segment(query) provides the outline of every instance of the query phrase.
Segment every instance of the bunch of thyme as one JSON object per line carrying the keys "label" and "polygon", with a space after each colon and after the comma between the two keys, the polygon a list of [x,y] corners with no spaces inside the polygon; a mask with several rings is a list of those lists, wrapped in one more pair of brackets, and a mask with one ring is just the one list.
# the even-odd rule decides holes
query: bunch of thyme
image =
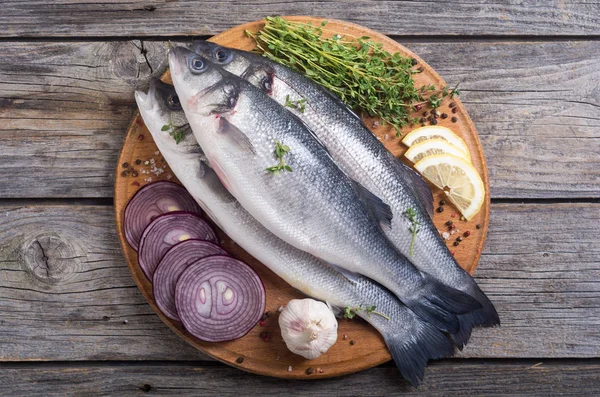
{"label": "bunch of thyme", "polygon": [[267,17],[265,26],[256,33],[246,31],[247,35],[255,40],[258,51],[268,58],[301,73],[340,97],[348,106],[362,114],[380,118],[382,122],[392,125],[396,129],[398,137],[402,127],[409,124],[417,124],[420,120],[410,114],[426,106],[437,109],[444,97],[458,95],[458,89],[451,90],[445,87],[439,89],[434,86],[415,87],[413,75],[422,72],[423,68],[416,68],[417,62],[398,53],[390,53],[384,50],[382,44],[371,41],[370,37],[348,38],[336,34],[331,37],[324,35],[326,20],[318,26],[303,23],[288,21],[280,17]]}

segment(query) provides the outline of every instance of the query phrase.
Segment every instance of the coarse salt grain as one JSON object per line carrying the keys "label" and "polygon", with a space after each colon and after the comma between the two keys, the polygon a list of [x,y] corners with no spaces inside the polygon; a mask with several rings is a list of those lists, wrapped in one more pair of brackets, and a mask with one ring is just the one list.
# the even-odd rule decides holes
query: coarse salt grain
{"label": "coarse salt grain", "polygon": [[442,236],[444,240],[448,240],[450,236],[451,235],[447,232],[444,232],[442,235]]}
{"label": "coarse salt grain", "polygon": [[388,140],[389,139],[389,135],[387,134],[385,134],[384,137],[385,140]]}
{"label": "coarse salt grain", "polygon": [[158,155],[161,153],[158,151],[157,151],[153,154]]}
{"label": "coarse salt grain", "polygon": [[170,174],[167,176],[167,179],[170,179],[168,180],[172,179],[173,176]]}
{"label": "coarse salt grain", "polygon": [[288,367],[288,372],[292,372],[293,369],[291,365],[289,366]]}
{"label": "coarse salt grain", "polygon": [[452,235],[455,234],[455,230],[453,230],[449,233]]}

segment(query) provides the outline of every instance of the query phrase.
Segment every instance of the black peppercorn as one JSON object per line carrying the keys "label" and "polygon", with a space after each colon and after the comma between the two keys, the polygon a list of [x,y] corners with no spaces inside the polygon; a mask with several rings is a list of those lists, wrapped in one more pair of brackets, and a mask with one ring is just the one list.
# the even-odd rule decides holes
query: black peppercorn
{"label": "black peppercorn", "polygon": [[308,369],[307,367],[306,374],[309,375],[313,374],[314,371],[312,367],[309,367]]}
{"label": "black peppercorn", "polygon": [[244,359],[243,357],[238,357],[236,360],[237,363],[239,364],[243,363]]}
{"label": "black peppercorn", "polygon": [[126,162],[122,164],[123,169],[124,168],[128,168],[129,166],[128,162]]}
{"label": "black peppercorn", "polygon": [[449,220],[445,223],[446,226],[450,226],[454,223],[450,220]]}
{"label": "black peppercorn", "polygon": [[129,171],[126,170],[124,171],[120,174],[124,177],[128,176],[129,175]]}
{"label": "black peppercorn", "polygon": [[136,159],[135,163],[136,165],[140,165],[141,164],[141,160],[140,159]]}
{"label": "black peppercorn", "polygon": [[451,120],[452,122],[456,123],[458,119],[456,118],[458,117],[452,117]]}
{"label": "black peppercorn", "polygon": [[445,205],[446,203],[446,201],[442,199],[440,202],[440,205]]}
{"label": "black peppercorn", "polygon": [[411,65],[414,66],[418,64],[416,63],[418,63],[416,59],[412,58],[411,61]]}
{"label": "black peppercorn", "polygon": [[456,108],[452,108],[452,113],[457,113],[458,112],[458,108],[454,107]]}
{"label": "black peppercorn", "polygon": [[479,224],[477,224],[476,227],[476,229],[481,229],[481,225]]}
{"label": "black peppercorn", "polygon": [[431,122],[431,124],[436,125],[438,124],[438,121],[435,119],[434,118]]}
{"label": "black peppercorn", "polygon": [[453,108],[457,105],[453,102],[451,102],[449,105],[450,108]]}
{"label": "black peppercorn", "polygon": [[449,116],[445,113],[442,113],[441,116],[442,119],[445,119]]}
{"label": "black peppercorn", "polygon": [[134,177],[137,177],[138,176],[138,172],[137,171],[133,171],[131,175]]}
{"label": "black peppercorn", "polygon": [[421,123],[425,123],[427,120],[427,119],[423,117],[423,118],[420,119]]}
{"label": "black peppercorn", "polygon": [[441,213],[442,212],[444,211],[444,207],[442,206],[441,206],[437,208],[437,212]]}
{"label": "black peppercorn", "polygon": [[456,241],[452,244],[455,246],[459,246],[460,243],[457,241]]}
{"label": "black peppercorn", "polygon": [[420,73],[424,71],[424,67],[422,66],[420,67],[416,70]]}
{"label": "black peppercorn", "polygon": [[423,117],[427,117],[429,113],[426,111],[423,112]]}

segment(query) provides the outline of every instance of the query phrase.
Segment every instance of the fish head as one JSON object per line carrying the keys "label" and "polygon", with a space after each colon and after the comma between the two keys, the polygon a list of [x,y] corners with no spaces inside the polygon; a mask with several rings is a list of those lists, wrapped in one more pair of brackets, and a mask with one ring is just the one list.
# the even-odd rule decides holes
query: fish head
{"label": "fish head", "polygon": [[232,111],[235,107],[240,91],[239,82],[234,79],[225,71],[202,56],[183,47],[178,47],[169,51],[169,61],[172,78],[183,108],[188,116],[197,115],[204,117],[215,115],[217,117]]}
{"label": "fish head", "polygon": [[192,43],[192,50],[231,73],[239,76],[270,95],[273,88],[273,80],[275,73],[271,65],[260,56],[250,53],[222,46],[206,41],[199,40]]}
{"label": "fish head", "polygon": [[190,129],[177,94],[173,86],[156,79],[152,79],[147,94],[139,90],[135,92],[135,98],[141,115],[148,129],[157,143],[161,142],[161,148],[167,146],[171,149],[181,153],[193,152],[198,154],[199,147]]}

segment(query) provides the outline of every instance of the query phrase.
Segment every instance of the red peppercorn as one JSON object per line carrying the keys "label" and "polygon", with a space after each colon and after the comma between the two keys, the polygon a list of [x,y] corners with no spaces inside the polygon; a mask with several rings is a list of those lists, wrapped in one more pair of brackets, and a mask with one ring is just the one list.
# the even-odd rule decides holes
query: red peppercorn
{"label": "red peppercorn", "polygon": [[139,140],[137,141],[143,141],[145,138],[146,137],[142,134],[140,134],[137,139]]}
{"label": "red peppercorn", "polygon": [[140,186],[140,183],[137,181],[135,181],[130,185],[138,187]]}
{"label": "red peppercorn", "polygon": [[266,323],[265,320],[260,320],[259,323],[259,325],[264,327]]}
{"label": "red peppercorn", "polygon": [[471,233],[470,234],[470,230],[469,232],[468,230],[464,232],[464,237],[469,237]]}
{"label": "red peppercorn", "polygon": [[457,113],[458,112],[458,108],[457,107],[453,107],[455,108],[452,108],[452,113]]}
{"label": "red peppercorn", "polygon": [[451,255],[455,256],[453,255],[455,255],[455,251],[453,250],[450,251]]}
{"label": "red peppercorn", "polygon": [[422,109],[422,105],[418,104],[415,106],[415,110],[418,111],[420,111]]}
{"label": "red peppercorn", "polygon": [[451,216],[453,218],[457,217],[456,216],[456,213],[452,213]]}

